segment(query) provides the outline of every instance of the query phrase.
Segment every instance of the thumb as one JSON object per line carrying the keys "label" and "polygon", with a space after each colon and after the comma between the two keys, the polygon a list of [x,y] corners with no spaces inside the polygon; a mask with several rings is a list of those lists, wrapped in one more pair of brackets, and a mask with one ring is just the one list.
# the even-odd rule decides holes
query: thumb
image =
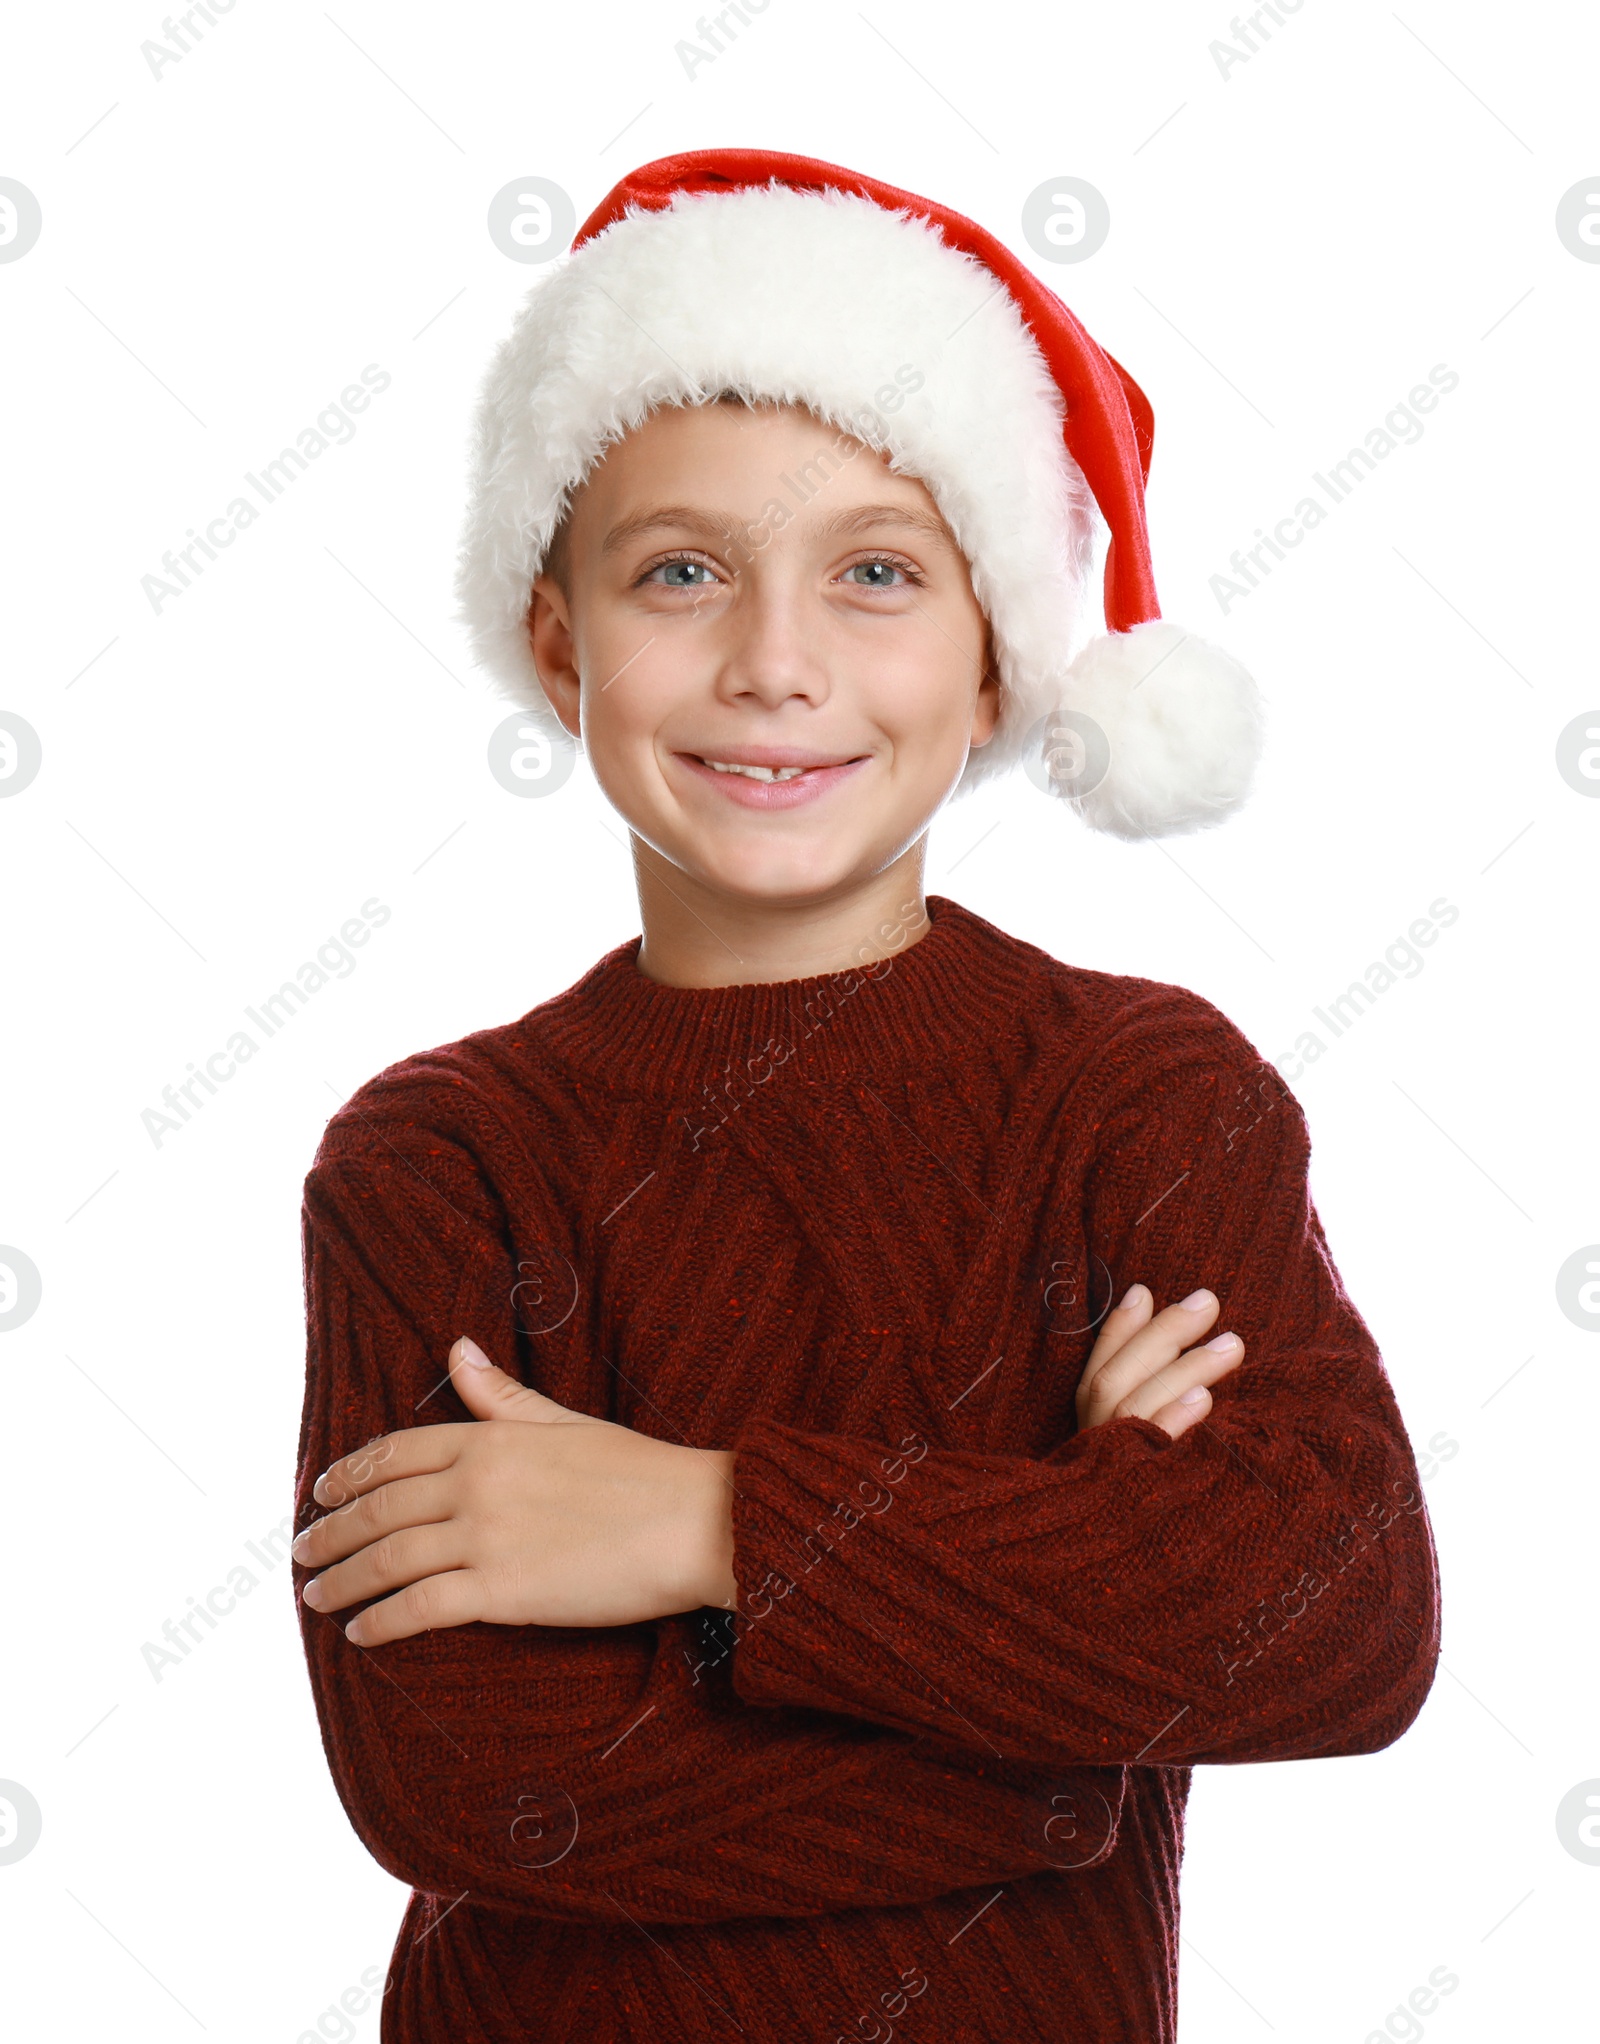
{"label": "thumb", "polygon": [[579,1417],[538,1391],[525,1386],[493,1364],[481,1348],[469,1336],[462,1336],[453,1344],[448,1357],[451,1379],[458,1394],[474,1418],[542,1423]]}

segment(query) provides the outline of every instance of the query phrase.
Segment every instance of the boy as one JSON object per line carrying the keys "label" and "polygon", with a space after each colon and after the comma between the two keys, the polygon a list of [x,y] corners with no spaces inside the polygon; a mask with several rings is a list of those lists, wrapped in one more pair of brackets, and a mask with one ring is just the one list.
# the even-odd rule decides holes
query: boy
{"label": "boy", "polygon": [[[1217,1008],[1181,988],[1067,966],[922,887],[927,827],[948,796],[1049,738],[1052,782],[1091,823],[1129,837],[1200,826],[1238,806],[1255,757],[1255,691],[1233,662],[1158,621],[1141,503],[1151,419],[1139,389],[996,241],[925,201],[807,159],[703,151],[625,179],[525,308],[486,383],[461,588],[478,649],[559,743],[579,739],[634,842],[643,933],[521,1019],[392,1066],[332,1118],[305,1186],[309,1367],[297,1497],[304,1636],[330,1764],[351,1820],[380,1863],[414,1886],[385,2001],[385,2039],[813,2039],[888,2034],[903,2015],[925,2039],[1171,2040],[1175,2033],[1178,1866],[1192,1765],[1374,1752],[1413,1722],[1438,1656],[1437,1570],[1413,1457],[1371,1335],[1341,1286],[1307,1188],[1308,1131],[1294,1098]],[[1107,635],[1074,659],[1094,506],[1108,522]]]}

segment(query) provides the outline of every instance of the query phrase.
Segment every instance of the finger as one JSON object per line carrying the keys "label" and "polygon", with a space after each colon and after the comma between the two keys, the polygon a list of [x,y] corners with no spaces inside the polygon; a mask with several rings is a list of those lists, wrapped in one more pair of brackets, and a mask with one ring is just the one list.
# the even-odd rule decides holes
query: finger
{"label": "finger", "polygon": [[[1211,1291],[1202,1288],[1163,1310],[1130,1335],[1099,1372],[1092,1388],[1092,1403],[1097,1410],[1120,1409],[1125,1398],[1150,1376],[1164,1369],[1211,1328],[1220,1304]],[[1185,1387],[1179,1384],[1170,1395]]]}
{"label": "finger", "polygon": [[433,1630],[477,1621],[485,1615],[486,1603],[483,1583],[475,1570],[459,1569],[428,1577],[360,1613],[343,1628],[347,1637],[361,1647],[370,1647]]}
{"label": "finger", "polygon": [[356,1488],[369,1482],[392,1460],[398,1449],[400,1436],[396,1434],[375,1436],[359,1450],[331,1464],[314,1482],[311,1493],[317,1501],[326,1504],[343,1503],[358,1492]]}
{"label": "finger", "polygon": [[524,1385],[497,1366],[469,1336],[461,1336],[452,1346],[447,1359],[452,1381],[459,1396],[475,1418],[544,1423],[579,1416],[537,1391]]}
{"label": "finger", "polygon": [[1176,1439],[1209,1416],[1213,1403],[1209,1389],[1203,1385],[1194,1385],[1177,1399],[1162,1407],[1150,1417],[1155,1424],[1163,1428],[1171,1438]]}
{"label": "finger", "polygon": [[461,1536],[458,1522],[449,1521],[401,1531],[382,1537],[308,1582],[301,1595],[314,1611],[335,1611],[395,1591],[462,1565]]}
{"label": "finger", "polygon": [[345,1558],[376,1539],[408,1527],[438,1522],[450,1516],[452,1491],[448,1480],[440,1473],[387,1482],[336,1509],[299,1534],[291,1546],[292,1558],[308,1568],[322,1568]]}
{"label": "finger", "polygon": [[380,1436],[360,1450],[333,1463],[313,1484],[312,1495],[320,1503],[334,1508],[395,1479],[450,1467],[459,1451],[464,1428],[455,1424],[436,1424]]}
{"label": "finger", "polygon": [[1151,1373],[1116,1404],[1115,1416],[1152,1417],[1174,1403],[1180,1402],[1194,1388],[1208,1389],[1238,1368],[1243,1356],[1243,1344],[1232,1334],[1215,1337],[1214,1341],[1184,1353],[1169,1365]]}
{"label": "finger", "polygon": [[1146,1324],[1153,1308],[1153,1299],[1148,1287],[1136,1282],[1107,1317],[1092,1349],[1080,1383],[1080,1391],[1086,1391],[1107,1361],[1116,1354],[1131,1336]]}

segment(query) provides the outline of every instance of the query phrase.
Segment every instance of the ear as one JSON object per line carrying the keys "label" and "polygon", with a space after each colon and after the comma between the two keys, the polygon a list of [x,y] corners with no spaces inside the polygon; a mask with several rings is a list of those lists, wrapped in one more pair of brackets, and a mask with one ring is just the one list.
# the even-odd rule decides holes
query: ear
{"label": "ear", "polygon": [[974,707],[970,743],[971,749],[976,750],[989,743],[998,728],[1003,704],[1003,695],[992,629],[986,621],[982,667]]}
{"label": "ear", "polygon": [[541,574],[532,585],[526,624],[535,666],[544,692],[563,728],[575,739],[581,739],[580,703],[582,683],[577,665],[570,601],[553,577]]}

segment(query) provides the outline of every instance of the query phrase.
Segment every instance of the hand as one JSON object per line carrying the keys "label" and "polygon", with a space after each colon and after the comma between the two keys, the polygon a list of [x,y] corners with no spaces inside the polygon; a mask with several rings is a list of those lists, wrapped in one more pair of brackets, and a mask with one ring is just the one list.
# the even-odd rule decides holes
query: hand
{"label": "hand", "polygon": [[1117,1417],[1137,1416],[1150,1419],[1175,1439],[1209,1414],[1212,1403],[1209,1387],[1237,1367],[1244,1355],[1244,1344],[1236,1334],[1225,1333],[1198,1347],[1220,1310],[1215,1295],[1204,1289],[1152,1316],[1153,1298],[1146,1286],[1137,1283],[1108,1317],[1090,1355],[1077,1391],[1077,1413],[1080,1432]]}
{"label": "hand", "polygon": [[561,1406],[494,1367],[470,1339],[462,1336],[449,1351],[451,1379],[475,1420],[400,1430],[333,1464],[313,1488],[317,1502],[337,1508],[301,1534],[292,1546],[295,1561],[324,1572],[304,1587],[307,1605],[329,1612],[381,1597],[344,1629],[362,1647],[473,1621],[579,1627],[629,1624],[713,1604],[733,1609],[731,1453],[677,1446]]}

